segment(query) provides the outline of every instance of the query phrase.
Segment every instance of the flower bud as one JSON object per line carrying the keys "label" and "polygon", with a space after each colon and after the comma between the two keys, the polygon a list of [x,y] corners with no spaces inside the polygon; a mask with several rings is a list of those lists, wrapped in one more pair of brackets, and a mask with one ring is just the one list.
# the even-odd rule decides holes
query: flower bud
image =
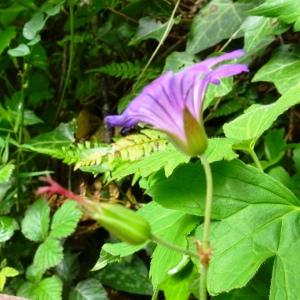
{"label": "flower bud", "polygon": [[[88,214],[112,234],[121,240],[130,244],[136,245],[141,244],[149,240],[151,236],[151,229],[149,223],[142,217],[135,212],[120,205],[107,203],[93,203],[93,205],[88,207]],[[87,205],[84,206],[87,208]]]}

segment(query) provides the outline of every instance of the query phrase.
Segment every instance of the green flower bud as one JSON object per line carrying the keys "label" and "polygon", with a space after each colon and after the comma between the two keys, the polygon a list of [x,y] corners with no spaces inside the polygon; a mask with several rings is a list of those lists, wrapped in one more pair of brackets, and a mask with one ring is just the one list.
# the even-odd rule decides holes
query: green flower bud
{"label": "green flower bud", "polygon": [[[88,207],[88,212],[90,216],[94,219],[112,234],[121,240],[130,244],[138,245],[144,243],[150,239],[151,235],[151,229],[149,223],[142,217],[135,212],[120,205],[107,203],[93,203],[93,205]],[[87,205],[84,206],[87,208]]]}

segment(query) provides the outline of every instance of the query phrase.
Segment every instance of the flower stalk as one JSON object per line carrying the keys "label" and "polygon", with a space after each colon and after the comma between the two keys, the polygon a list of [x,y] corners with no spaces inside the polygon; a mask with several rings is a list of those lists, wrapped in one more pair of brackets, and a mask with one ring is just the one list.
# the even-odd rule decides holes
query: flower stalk
{"label": "flower stalk", "polygon": [[206,195],[205,210],[204,219],[203,240],[201,244],[199,241],[196,244],[197,249],[200,260],[201,267],[200,290],[200,300],[207,300],[207,274],[209,263],[211,256],[211,249],[209,239],[211,219],[212,204],[213,194],[213,179],[210,165],[205,155],[204,154],[200,156],[201,163],[204,169],[206,180]]}

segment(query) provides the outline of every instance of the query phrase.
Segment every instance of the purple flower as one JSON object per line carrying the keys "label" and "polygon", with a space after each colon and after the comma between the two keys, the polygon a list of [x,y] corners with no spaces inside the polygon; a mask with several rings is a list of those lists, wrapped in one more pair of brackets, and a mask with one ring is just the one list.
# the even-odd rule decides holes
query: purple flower
{"label": "purple flower", "polygon": [[237,50],[217,57],[209,58],[201,62],[188,67],[177,73],[169,71],[163,74],[143,89],[143,91],[130,103],[125,111],[120,115],[107,116],[104,121],[110,126],[119,126],[129,128],[141,122],[151,125],[154,128],[166,132],[174,143],[182,150],[189,155],[194,156],[203,153],[207,146],[207,139],[203,125],[202,118],[202,105],[205,94],[209,84],[219,84],[221,78],[232,76],[244,72],[248,71],[247,66],[242,64],[226,64],[212,68],[221,62],[241,57],[245,53],[241,50]]}

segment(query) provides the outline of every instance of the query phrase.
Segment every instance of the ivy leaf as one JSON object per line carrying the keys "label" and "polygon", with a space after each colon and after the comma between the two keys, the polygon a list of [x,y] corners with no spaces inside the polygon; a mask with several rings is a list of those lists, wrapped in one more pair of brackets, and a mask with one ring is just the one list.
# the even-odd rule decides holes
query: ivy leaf
{"label": "ivy leaf", "polygon": [[51,229],[50,233],[50,237],[55,238],[63,238],[67,237],[73,233],[82,215],[82,212],[77,203],[73,201],[67,201],[57,210],[52,219]]}
{"label": "ivy leaf", "polygon": [[78,283],[71,291],[69,298],[69,300],[108,300],[108,298],[105,290],[99,281],[95,279],[88,279]]}
{"label": "ivy leaf", "polygon": [[7,53],[11,56],[14,57],[21,57],[26,56],[30,54],[30,50],[28,46],[24,44],[21,44],[15,48],[11,49],[9,49]]}
{"label": "ivy leaf", "polygon": [[[173,268],[177,266],[182,259],[183,255],[177,251],[171,250],[161,245],[157,245],[154,252],[152,256],[150,271],[150,274],[154,288],[157,288],[168,276],[168,272]],[[185,215],[159,237],[164,240],[169,241],[168,242],[186,249],[187,243],[187,236],[196,226],[199,222],[199,218],[194,216]]]}
{"label": "ivy leaf", "polygon": [[[213,0],[203,9],[201,9],[199,13],[193,20],[189,38],[187,42],[187,53],[195,54],[214,45],[215,45],[223,40],[231,37],[240,27],[246,16],[246,11],[254,4],[248,3],[238,3],[231,0]],[[237,35],[234,37],[238,37],[241,35]]]}
{"label": "ivy leaf", "polygon": [[300,47],[292,45],[285,45],[278,48],[267,63],[262,66],[255,75],[252,81],[254,82],[261,81],[265,81],[274,83],[279,92],[283,94],[296,85],[300,83],[299,75],[300,69]]}
{"label": "ivy leaf", "polygon": [[49,237],[41,244],[40,244],[35,254],[34,259],[34,265],[38,267],[38,269],[45,271],[46,270],[59,264],[60,262],[63,258],[63,248],[58,240]]}
{"label": "ivy leaf", "polygon": [[17,228],[17,224],[15,220],[13,218],[6,216],[1,216],[0,219],[0,243],[6,242],[7,241],[13,236],[14,232]]}
{"label": "ivy leaf", "polygon": [[286,1],[278,0],[267,0],[262,4],[249,11],[250,14],[257,15],[262,15],[268,17],[276,17],[280,20],[284,21],[288,24],[293,24],[294,22],[294,30],[299,32],[300,28],[300,9],[299,4],[297,1],[293,0],[284,0]]}
{"label": "ivy leaf", "polygon": [[[156,39],[159,43],[164,33],[165,32],[169,22],[163,23],[152,18],[147,16],[148,17],[144,17],[139,20],[139,26],[137,31],[135,35],[131,40],[129,44],[130,45],[136,45],[142,41],[144,40],[151,39]],[[171,28],[174,23],[179,22],[178,18],[177,20],[173,19],[171,23]]]}
{"label": "ivy leaf", "polygon": [[48,233],[50,217],[49,218],[50,209],[47,203],[44,199],[39,199],[33,203],[27,210],[21,224],[22,232],[26,238],[32,241],[38,242],[42,241],[47,237]]}
{"label": "ivy leaf", "polygon": [[255,143],[258,139],[266,130],[270,128],[276,119],[288,109],[293,106],[300,103],[299,95],[300,91],[300,84],[299,84],[289,89],[289,90],[281,97],[275,102],[271,104],[265,105],[260,105],[254,104],[249,108],[241,115],[232,121],[227,123],[223,126],[226,137],[233,139],[237,141],[247,141],[251,140]]}
{"label": "ivy leaf", "polygon": [[166,59],[164,68],[163,72],[169,71],[172,70],[173,72],[177,72],[183,68],[191,65],[195,63],[196,59],[196,58],[194,55],[187,52],[172,52]]}
{"label": "ivy leaf", "polygon": [[16,35],[16,28],[11,26],[7,26],[5,29],[0,31],[0,54],[2,53],[4,49],[8,47],[11,41]]}

